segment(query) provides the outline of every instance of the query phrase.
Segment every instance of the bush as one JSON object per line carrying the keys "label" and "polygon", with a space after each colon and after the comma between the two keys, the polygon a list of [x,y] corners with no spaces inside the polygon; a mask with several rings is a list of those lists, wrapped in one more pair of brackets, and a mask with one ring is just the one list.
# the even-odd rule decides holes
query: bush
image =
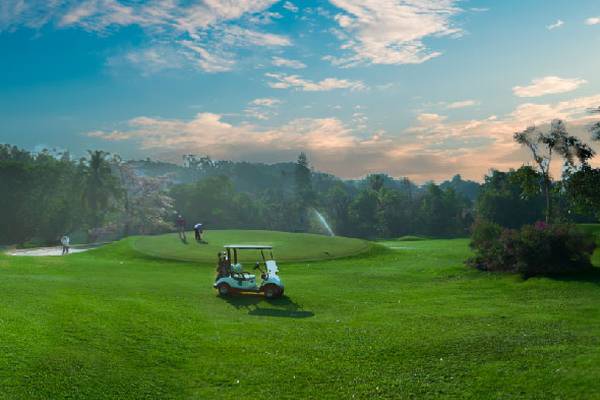
{"label": "bush", "polygon": [[467,264],[481,270],[519,273],[525,277],[544,275],[570,274],[588,271],[592,267],[591,256],[596,246],[593,236],[582,231],[571,225],[549,225],[542,222],[524,226],[520,230],[508,229],[502,229],[499,225],[485,221],[477,221],[473,228],[471,246],[476,253],[475,257],[468,260]]}

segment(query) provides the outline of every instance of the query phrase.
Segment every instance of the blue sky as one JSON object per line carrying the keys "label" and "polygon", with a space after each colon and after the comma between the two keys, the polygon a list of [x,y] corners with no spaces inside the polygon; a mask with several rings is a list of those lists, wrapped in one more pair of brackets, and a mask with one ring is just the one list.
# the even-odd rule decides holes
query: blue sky
{"label": "blue sky", "polygon": [[571,130],[584,136],[591,119],[584,110],[600,104],[600,2],[589,0],[568,1],[348,0],[312,1],[236,0],[158,0],[154,1],[114,0],[4,0],[0,7],[0,141],[34,149],[54,147],[82,154],[87,148],[100,148],[132,158],[148,156],[176,162],[186,153],[210,154],[213,158],[273,162],[293,160],[300,151],[307,151],[316,168],[350,178],[378,171],[422,181],[444,179],[456,173],[479,181],[490,168],[513,168],[528,158],[512,141],[512,133],[531,124],[545,124],[553,118],[567,119]]}

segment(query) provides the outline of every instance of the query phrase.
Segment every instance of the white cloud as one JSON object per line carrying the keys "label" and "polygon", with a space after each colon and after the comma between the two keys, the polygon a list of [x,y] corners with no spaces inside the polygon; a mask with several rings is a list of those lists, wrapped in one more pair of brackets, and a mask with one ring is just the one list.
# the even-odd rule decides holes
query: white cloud
{"label": "white cloud", "polygon": [[474,100],[463,100],[461,101],[452,102],[446,105],[447,110],[448,109],[458,109],[470,107],[475,106],[479,104],[480,103]]}
{"label": "white cloud", "polygon": [[191,51],[186,54],[195,65],[206,72],[211,73],[223,72],[231,70],[236,62],[232,60],[232,56],[227,54],[221,54],[211,53],[201,46],[189,41],[185,40],[178,42],[184,47]]}
{"label": "white cloud", "polygon": [[261,128],[247,124],[236,126],[223,121],[222,115],[210,113],[199,113],[191,120],[173,120],[145,117],[138,117],[128,121],[128,128],[121,131],[89,131],[88,136],[112,141],[137,140],[144,149],[167,149],[175,151],[194,151],[208,153],[215,156],[229,158],[234,154],[241,156],[261,151],[266,148],[274,154],[279,151],[298,151],[302,149],[328,153],[342,149],[349,149],[365,141],[357,137],[352,130],[344,125],[340,120],[333,118],[304,118],[293,120],[281,126],[272,128]]}
{"label": "white cloud", "polygon": [[457,0],[331,0],[331,3],[344,12],[336,15],[335,19],[341,29],[337,31],[337,35],[342,37],[344,41],[342,48],[350,53],[348,56],[328,58],[333,64],[346,67],[364,63],[383,64],[418,64],[440,55],[440,52],[429,50],[423,42],[425,38],[460,35],[462,31],[453,25],[451,19],[462,11],[456,6]]}
{"label": "white cloud", "polygon": [[287,9],[287,10],[292,12],[295,13],[299,11],[299,9],[296,5],[289,1],[286,1],[283,6],[283,8]]}
{"label": "white cloud", "polygon": [[257,98],[248,103],[249,105],[244,111],[246,115],[260,120],[268,120],[277,115],[276,108],[282,103],[281,100],[273,98]]}
{"label": "white cloud", "polygon": [[572,79],[566,78],[561,78],[557,76],[547,76],[542,78],[533,79],[530,85],[526,86],[517,86],[513,87],[513,93],[519,97],[537,97],[551,94],[566,93],[575,90],[588,81],[577,78]]}
{"label": "white cloud", "polygon": [[587,25],[599,25],[600,23],[600,17],[592,17],[587,19],[586,18],[585,23]]}
{"label": "white cloud", "polygon": [[332,78],[327,78],[317,82],[303,79],[297,75],[291,75],[272,73],[266,73],[265,76],[274,80],[267,83],[271,88],[278,89],[283,89],[294,88],[298,90],[309,92],[318,91],[328,91],[338,89],[363,90],[367,87],[362,83],[364,82],[351,80]]}
{"label": "white cloud", "polygon": [[421,123],[427,125],[434,123],[439,123],[445,120],[447,117],[434,113],[422,113],[417,116],[417,120]]}
{"label": "white cloud", "polygon": [[258,106],[274,107],[275,106],[281,104],[281,100],[273,98],[258,98],[251,101],[250,104]]}
{"label": "white cloud", "polygon": [[563,21],[559,19],[556,22],[545,27],[549,30],[553,30],[561,27],[564,25],[564,21]]}
{"label": "white cloud", "polygon": [[280,67],[285,67],[295,69],[300,69],[307,68],[305,64],[297,60],[288,59],[280,57],[273,57],[272,60],[272,65]]}
{"label": "white cloud", "polygon": [[289,46],[291,43],[288,37],[267,33],[259,32],[235,26],[227,26],[222,30],[221,35],[223,38],[223,42],[232,46],[246,46],[250,45],[271,47],[284,46]]}
{"label": "white cloud", "polygon": [[[111,141],[131,140],[138,143],[145,151],[163,159],[175,160],[182,154],[192,152],[209,154],[216,158],[275,162],[293,159],[299,151],[307,151],[318,169],[345,177],[358,177],[370,173],[385,171],[395,176],[407,176],[419,181],[448,178],[448,171],[459,173],[468,178],[480,180],[490,168],[506,169],[517,167],[528,161],[530,156],[513,140],[513,133],[532,124],[545,124],[555,117],[568,121],[568,131],[586,138],[585,127],[600,117],[587,114],[586,109],[600,104],[600,95],[546,104],[524,103],[508,114],[478,119],[451,121],[444,115],[428,113],[418,115],[414,127],[392,135],[379,131],[371,131],[364,127],[367,121],[364,114],[356,112],[348,124],[336,118],[298,118],[278,126],[262,127],[246,123],[236,124],[225,122],[222,115],[210,113],[200,113],[188,120],[141,117],[130,119],[124,129],[88,132],[88,136]],[[252,100],[249,105],[268,109],[275,99],[266,98]]]}
{"label": "white cloud", "polygon": [[[194,65],[208,72],[217,72],[230,70],[235,63],[233,49],[241,47],[272,47],[287,46],[291,44],[289,38],[281,35],[262,32],[244,27],[261,18],[265,24],[272,18],[277,18],[277,14],[266,11],[278,0],[205,0],[193,2],[183,2],[175,0],[157,0],[145,2],[118,0],[5,0],[0,3],[0,30],[12,30],[19,26],[38,28],[52,22],[59,28],[80,28],[90,32],[106,35],[122,27],[135,26],[142,28],[147,35],[150,43],[160,43],[163,48],[170,44],[173,52],[181,50],[178,46],[183,45],[188,57],[195,57]],[[134,63],[144,56],[141,49],[132,52],[131,57]],[[151,52],[146,51],[145,58],[152,57]],[[154,58],[150,61],[156,66],[158,58]]]}
{"label": "white cloud", "polygon": [[143,48],[129,51],[121,55],[110,57],[107,61],[107,65],[112,68],[134,67],[142,72],[142,75],[146,76],[167,70],[183,68],[187,61],[183,53],[168,46],[157,45],[153,47]]}
{"label": "white cloud", "polygon": [[507,169],[517,167],[529,160],[529,156],[513,139],[513,133],[532,125],[543,125],[558,117],[568,122],[568,128],[572,133],[580,135],[586,140],[590,138],[585,128],[594,120],[598,120],[598,116],[592,116],[585,111],[600,103],[600,94],[595,96],[583,97],[551,104],[540,104],[528,103],[519,105],[516,109],[502,117],[493,115],[484,119],[449,121],[445,116],[434,114],[420,114],[417,118],[417,123],[405,131],[412,137],[412,143],[419,143],[418,153],[442,159],[455,170],[473,179],[480,179],[489,168]]}

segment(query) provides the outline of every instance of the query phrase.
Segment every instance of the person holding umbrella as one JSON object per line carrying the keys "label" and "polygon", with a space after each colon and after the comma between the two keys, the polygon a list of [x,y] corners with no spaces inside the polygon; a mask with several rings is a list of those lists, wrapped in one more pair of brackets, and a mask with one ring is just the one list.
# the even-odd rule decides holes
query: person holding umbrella
{"label": "person holding umbrella", "polygon": [[203,225],[202,223],[198,223],[194,225],[194,228],[195,238],[197,242],[203,242],[202,238],[203,230]]}

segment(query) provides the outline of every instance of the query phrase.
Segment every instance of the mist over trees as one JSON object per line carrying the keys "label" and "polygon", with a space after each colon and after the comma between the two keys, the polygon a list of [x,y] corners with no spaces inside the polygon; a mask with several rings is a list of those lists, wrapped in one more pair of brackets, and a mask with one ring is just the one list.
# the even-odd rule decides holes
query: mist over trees
{"label": "mist over trees", "polygon": [[[124,161],[120,157],[100,151],[89,151],[85,157],[73,160],[70,154],[45,151],[35,154],[7,144],[0,147],[0,244],[40,243],[53,245],[62,234],[69,233],[79,241],[106,240],[134,234],[152,234],[172,231],[176,213],[183,214],[189,227],[198,222],[204,223],[207,229],[240,228],[326,233],[315,217],[316,210],[323,215],[336,234],[364,238],[385,238],[413,235],[440,237],[468,236],[475,220],[482,219],[506,228],[516,229],[543,219],[547,222],[596,222],[600,216],[600,169],[592,168],[588,162],[596,154],[583,140],[569,134],[564,123],[556,119],[546,131],[531,127],[515,134],[515,140],[530,149],[533,163],[507,171],[490,170],[482,184],[464,179],[459,175],[439,184],[431,182],[419,186],[406,178],[396,179],[385,174],[373,174],[359,180],[346,180],[313,170],[307,155],[302,152],[295,162],[268,164],[211,160],[208,156],[186,155],[181,165],[150,160]],[[563,174],[557,181],[550,174],[551,161],[558,156],[563,162]],[[589,126],[592,140],[600,140],[600,125]]]}

